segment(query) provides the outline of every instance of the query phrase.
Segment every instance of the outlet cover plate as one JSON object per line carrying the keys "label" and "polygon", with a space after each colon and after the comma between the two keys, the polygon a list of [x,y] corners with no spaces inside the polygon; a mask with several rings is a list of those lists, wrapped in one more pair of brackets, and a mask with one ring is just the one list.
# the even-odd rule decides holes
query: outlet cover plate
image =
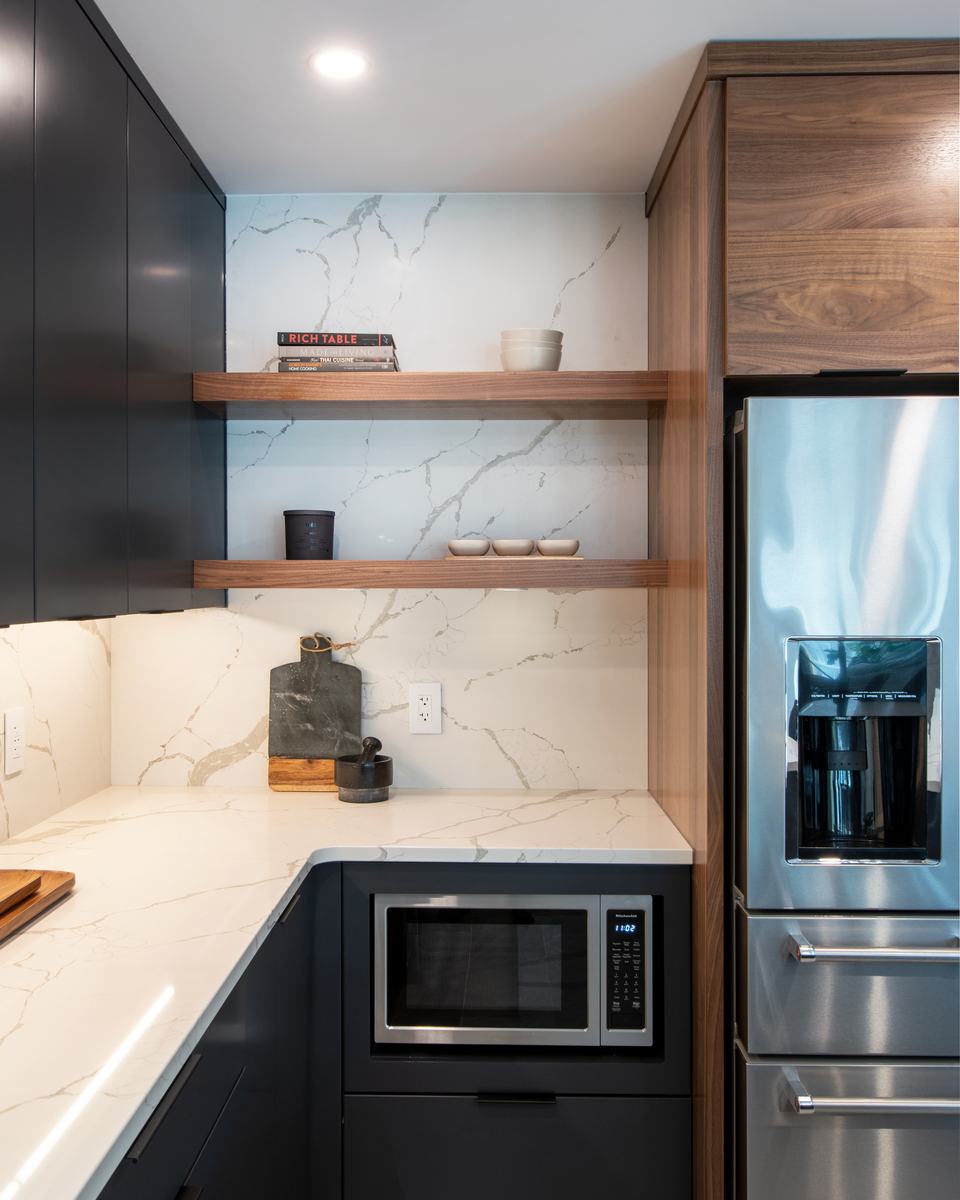
{"label": "outlet cover plate", "polygon": [[441,685],[438,681],[409,684],[409,731],[414,734],[440,734],[442,730],[441,695]]}
{"label": "outlet cover plate", "polygon": [[25,725],[24,708],[20,707],[4,711],[4,774],[10,776],[22,770],[25,763]]}

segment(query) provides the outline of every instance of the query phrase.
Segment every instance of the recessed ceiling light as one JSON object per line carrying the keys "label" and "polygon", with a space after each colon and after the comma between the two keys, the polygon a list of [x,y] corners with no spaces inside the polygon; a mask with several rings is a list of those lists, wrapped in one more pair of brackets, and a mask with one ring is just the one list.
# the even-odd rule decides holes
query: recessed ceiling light
{"label": "recessed ceiling light", "polygon": [[331,50],[314,54],[309,60],[310,66],[319,73],[325,76],[333,78],[353,78],[365,72],[370,64],[362,54],[347,50]]}

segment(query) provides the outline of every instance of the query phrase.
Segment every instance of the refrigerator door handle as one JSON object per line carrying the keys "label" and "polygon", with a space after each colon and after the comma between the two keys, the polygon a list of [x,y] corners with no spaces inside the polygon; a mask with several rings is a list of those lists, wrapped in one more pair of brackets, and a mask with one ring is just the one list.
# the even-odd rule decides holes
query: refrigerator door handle
{"label": "refrigerator door handle", "polygon": [[866,1097],[815,1098],[807,1091],[794,1068],[784,1070],[785,1082],[782,1108],[788,1108],[802,1116],[817,1113],[823,1115],[847,1115],[870,1114],[897,1115],[960,1115],[960,1099],[905,1098],[897,1099]]}
{"label": "refrigerator door handle", "polygon": [[850,962],[937,963],[960,963],[960,939],[953,939],[950,947],[839,947],[831,948],[815,947],[800,934],[788,936],[785,943],[789,956],[801,964],[818,962]]}

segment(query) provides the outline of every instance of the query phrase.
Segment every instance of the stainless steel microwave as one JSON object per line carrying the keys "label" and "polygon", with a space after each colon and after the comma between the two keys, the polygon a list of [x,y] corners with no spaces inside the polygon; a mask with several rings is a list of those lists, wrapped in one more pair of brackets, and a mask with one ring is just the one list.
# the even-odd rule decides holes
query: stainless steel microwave
{"label": "stainless steel microwave", "polygon": [[472,1044],[644,1047],[653,1043],[653,901],[650,895],[438,895],[378,894],[374,896],[374,1039],[380,1043]]}

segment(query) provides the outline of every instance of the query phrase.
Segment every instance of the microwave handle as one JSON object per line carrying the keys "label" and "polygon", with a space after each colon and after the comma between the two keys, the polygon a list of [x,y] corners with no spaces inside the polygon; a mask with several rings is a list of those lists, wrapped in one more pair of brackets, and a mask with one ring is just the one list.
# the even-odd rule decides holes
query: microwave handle
{"label": "microwave handle", "polygon": [[801,1116],[814,1114],[831,1115],[879,1114],[890,1115],[960,1115],[960,1099],[903,1098],[899,1099],[864,1097],[818,1098],[812,1097],[802,1083],[796,1070],[789,1068],[786,1072],[786,1085],[783,1095],[788,1107]]}
{"label": "microwave handle", "polygon": [[828,948],[816,947],[800,934],[789,936],[785,944],[789,955],[802,965],[818,962],[882,962],[905,963],[960,963],[960,940],[954,938],[952,947],[846,947]]}

